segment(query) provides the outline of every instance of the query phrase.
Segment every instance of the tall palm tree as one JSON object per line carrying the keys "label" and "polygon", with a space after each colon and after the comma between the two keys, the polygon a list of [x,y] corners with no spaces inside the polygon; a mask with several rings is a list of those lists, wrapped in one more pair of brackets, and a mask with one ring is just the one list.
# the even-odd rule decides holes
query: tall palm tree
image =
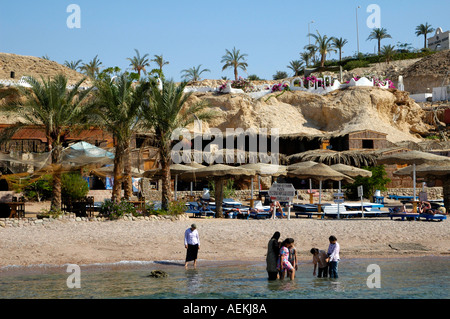
{"label": "tall palm tree", "polygon": [[384,28],[374,28],[367,39],[368,40],[377,40],[378,42],[378,55],[380,55],[381,51],[381,40],[384,39],[388,38],[392,38],[390,34],[388,34],[386,29]]}
{"label": "tall palm tree", "polygon": [[67,61],[67,59],[64,63],[65,66],[73,70],[78,70],[80,67],[80,63],[82,62],[81,58],[80,60],[74,61]]}
{"label": "tall palm tree", "polygon": [[317,51],[321,56],[321,67],[323,67],[326,60],[327,53],[336,52],[336,50],[333,45],[334,37],[329,37],[325,35],[323,37],[317,30],[317,34],[309,34],[309,36],[312,36],[315,40],[315,44],[310,46],[311,48],[315,47]]}
{"label": "tall palm tree", "polygon": [[394,56],[396,51],[394,46],[392,45],[384,45],[381,50],[381,54],[385,59],[386,63],[389,64]]}
{"label": "tall palm tree", "polygon": [[169,64],[169,61],[165,61],[163,58],[163,57],[162,53],[161,55],[154,55],[154,59],[151,60],[156,63],[159,67],[159,69],[162,73],[162,70],[163,66]]}
{"label": "tall palm tree", "polygon": [[201,69],[202,64],[201,66],[201,64],[196,67],[192,67],[192,68],[182,70],[181,73],[183,73],[182,78],[186,81],[194,81],[192,82],[200,81],[201,77],[200,77],[202,73],[206,72],[210,72],[210,70],[208,69]]}
{"label": "tall palm tree", "polygon": [[131,138],[139,128],[141,116],[141,109],[146,97],[149,87],[149,83],[145,81],[138,84],[133,84],[133,77],[127,73],[123,73],[118,76],[113,78],[104,78],[96,81],[95,85],[97,89],[95,103],[95,107],[92,111],[91,116],[93,122],[99,125],[112,134],[115,148],[114,169],[114,181],[111,201],[118,202],[121,198],[121,186],[123,180],[125,185],[124,197],[128,198],[132,195],[130,151]]}
{"label": "tall palm tree", "polygon": [[182,92],[188,83],[183,81],[180,85],[176,85],[173,81],[164,81],[162,91],[155,86],[151,86],[148,106],[143,109],[143,124],[146,128],[154,131],[159,150],[160,159],[162,171],[162,208],[167,209],[171,198],[170,183],[171,182],[170,175],[171,153],[172,147],[172,135],[176,129],[184,128],[196,119],[201,120],[207,120],[214,116],[214,113],[206,110],[207,104],[203,101],[188,105],[187,101],[192,94]]}
{"label": "tall palm tree", "polygon": [[292,60],[294,61],[290,61],[289,65],[286,67],[290,69],[294,72],[294,76],[298,76],[300,73],[303,66],[303,63],[299,60]]}
{"label": "tall palm tree", "polygon": [[348,43],[348,40],[341,37],[342,38],[334,38],[333,41],[333,46],[337,49],[339,50],[339,60],[341,63],[342,59],[342,50],[344,46]]}
{"label": "tall palm tree", "polygon": [[131,58],[127,58],[130,62],[130,66],[132,66],[133,70],[135,70],[138,74],[139,80],[142,70],[146,75],[146,67],[150,66],[150,64],[148,58],[149,54],[146,54],[141,57],[139,52],[136,48],[135,50],[136,54],[135,56]]}
{"label": "tall palm tree", "polygon": [[86,64],[85,62],[80,68],[81,71],[86,75],[92,79],[96,79],[97,75],[98,75],[100,70],[100,65],[101,67],[102,63],[98,58],[98,55],[96,55],[91,61]]}
{"label": "tall palm tree", "polygon": [[17,114],[17,118],[21,118],[25,121],[18,121],[10,127],[2,132],[2,140],[11,138],[13,134],[25,126],[30,125],[36,126],[44,131],[47,139],[47,147],[49,152],[51,152],[51,162],[53,169],[51,211],[57,211],[61,209],[61,169],[60,167],[63,144],[68,134],[86,122],[86,116],[89,111],[89,104],[85,100],[91,90],[79,90],[80,86],[85,79],[79,80],[71,90],[67,90],[68,80],[64,75],[58,75],[51,79],[47,79],[41,78],[41,81],[29,76],[26,80],[31,87],[30,88],[18,87],[20,99],[12,102],[7,106],[5,110],[13,114]]}
{"label": "tall palm tree", "polygon": [[226,53],[222,58],[221,63],[225,63],[223,66],[222,71],[223,71],[229,68],[233,68],[236,82],[238,79],[238,68],[243,69],[241,70],[246,71],[248,65],[245,59],[246,56],[249,56],[246,54],[241,54],[239,49],[238,51],[235,47],[234,47],[232,51],[227,50],[226,48]]}
{"label": "tall palm tree", "polygon": [[416,27],[416,36],[424,35],[424,49],[427,48],[427,34],[434,32],[435,30],[432,26],[427,23],[424,25],[425,24],[420,24],[420,25]]}

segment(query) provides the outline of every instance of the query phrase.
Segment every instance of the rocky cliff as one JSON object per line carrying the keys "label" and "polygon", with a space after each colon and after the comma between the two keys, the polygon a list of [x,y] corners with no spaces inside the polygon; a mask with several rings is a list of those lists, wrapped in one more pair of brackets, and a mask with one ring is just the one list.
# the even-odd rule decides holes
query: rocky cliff
{"label": "rocky cliff", "polygon": [[228,128],[258,129],[263,128],[279,128],[279,134],[301,134],[312,135],[331,134],[340,135],[355,131],[369,129],[387,134],[387,139],[393,143],[401,141],[420,141],[420,134],[426,134],[431,127],[421,120],[425,114],[421,107],[412,100],[406,92],[368,87],[354,87],[336,91],[326,95],[321,95],[297,91],[272,94],[256,100],[251,98],[244,94],[230,94],[196,93],[191,96],[190,103],[204,99],[219,115],[209,123],[209,127],[219,128],[223,132]]}

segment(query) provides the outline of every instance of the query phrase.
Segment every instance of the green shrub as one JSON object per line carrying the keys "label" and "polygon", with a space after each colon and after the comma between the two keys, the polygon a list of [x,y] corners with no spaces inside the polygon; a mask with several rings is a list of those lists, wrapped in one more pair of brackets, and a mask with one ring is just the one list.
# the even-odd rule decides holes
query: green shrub
{"label": "green shrub", "polygon": [[[23,193],[26,198],[31,201],[37,201],[39,202],[43,200],[47,200],[51,198],[52,194],[52,175],[44,175],[38,180],[29,184],[23,188]],[[20,191],[19,189],[15,191]]]}
{"label": "green shrub", "polygon": [[118,203],[115,203],[110,200],[107,200],[102,203],[100,210],[100,214],[105,217],[114,220],[118,219],[126,215],[130,215],[135,216],[141,215],[136,211],[134,204],[124,200]]}
{"label": "green shrub", "polygon": [[343,68],[348,71],[349,71],[356,68],[361,68],[368,67],[370,63],[371,62],[364,60],[354,60],[346,63]]}
{"label": "green shrub", "polygon": [[392,179],[387,178],[387,174],[384,165],[381,165],[373,167],[362,167],[372,172],[372,177],[361,177],[359,176],[354,178],[354,183],[343,186],[347,189],[346,193],[347,197],[351,200],[355,200],[359,199],[357,195],[358,194],[357,190],[358,186],[363,186],[363,194],[364,198],[371,198],[377,189],[378,190],[383,191],[387,190],[386,186]]}
{"label": "green shrub", "polygon": [[61,183],[62,184],[61,189],[61,194],[63,197],[67,197],[73,200],[79,200],[83,198],[88,194],[89,190],[89,186],[86,180],[84,180],[82,176],[78,173],[65,173],[67,174],[62,174]]}

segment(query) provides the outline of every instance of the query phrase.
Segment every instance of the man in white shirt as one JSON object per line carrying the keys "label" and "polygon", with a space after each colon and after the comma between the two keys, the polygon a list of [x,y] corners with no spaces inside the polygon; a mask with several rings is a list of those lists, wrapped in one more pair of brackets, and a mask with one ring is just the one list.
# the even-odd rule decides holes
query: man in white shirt
{"label": "man in white shirt", "polygon": [[196,224],[192,224],[190,228],[188,228],[185,232],[185,237],[184,241],[185,247],[187,250],[186,258],[185,263],[185,268],[187,268],[189,260],[190,261],[194,261],[194,268],[196,268],[197,264],[197,259],[198,251],[200,248],[200,242],[199,235],[198,233]]}
{"label": "man in white shirt", "polygon": [[329,257],[325,260],[329,263],[329,272],[330,278],[338,278],[338,265],[340,258],[339,254],[340,250],[340,246],[335,236],[330,236],[329,239],[330,243],[327,254],[328,256]]}

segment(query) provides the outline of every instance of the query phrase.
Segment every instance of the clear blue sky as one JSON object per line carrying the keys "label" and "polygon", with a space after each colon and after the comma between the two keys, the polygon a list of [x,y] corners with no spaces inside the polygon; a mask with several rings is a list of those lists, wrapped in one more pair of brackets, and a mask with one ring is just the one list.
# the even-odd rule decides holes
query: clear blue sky
{"label": "clear blue sky", "polygon": [[[108,1],[100,0],[24,0],[20,1],[2,1],[0,16],[0,52],[37,56],[48,55],[51,59],[60,63],[80,59],[88,63],[97,53],[104,66],[120,66],[123,70],[129,67],[128,57],[133,57],[135,47],[142,54],[161,54],[171,63],[163,68],[167,77],[180,81],[180,71],[200,64],[212,72],[203,74],[204,78],[220,79],[223,75],[233,79],[233,70],[222,71],[221,57],[225,54],[225,49],[237,48],[247,54],[248,68],[247,74],[240,72],[245,78],[249,73],[269,80],[277,70],[291,72],[286,66],[292,60],[299,59],[299,54],[308,43],[308,22],[315,20],[310,31],[348,39],[348,43],[344,48],[343,56],[352,56],[357,50],[356,21],[356,6],[361,6],[358,13],[360,52],[373,54],[377,41],[366,41],[371,29],[367,27],[366,21],[370,14],[366,12],[368,4],[377,4],[381,10],[381,26],[387,29],[393,39],[382,40],[382,44],[410,43],[415,48],[423,47],[423,37],[415,37],[415,26],[428,22],[435,28],[440,26],[446,31],[450,29],[449,15],[450,11],[450,1],[446,0],[400,0],[390,1],[380,0],[302,1],[230,0],[226,1],[186,0],[157,1],[149,0]],[[81,7],[81,28],[69,29],[65,23],[70,14],[66,12],[67,6],[73,3]],[[333,53],[328,59],[337,58]]]}

